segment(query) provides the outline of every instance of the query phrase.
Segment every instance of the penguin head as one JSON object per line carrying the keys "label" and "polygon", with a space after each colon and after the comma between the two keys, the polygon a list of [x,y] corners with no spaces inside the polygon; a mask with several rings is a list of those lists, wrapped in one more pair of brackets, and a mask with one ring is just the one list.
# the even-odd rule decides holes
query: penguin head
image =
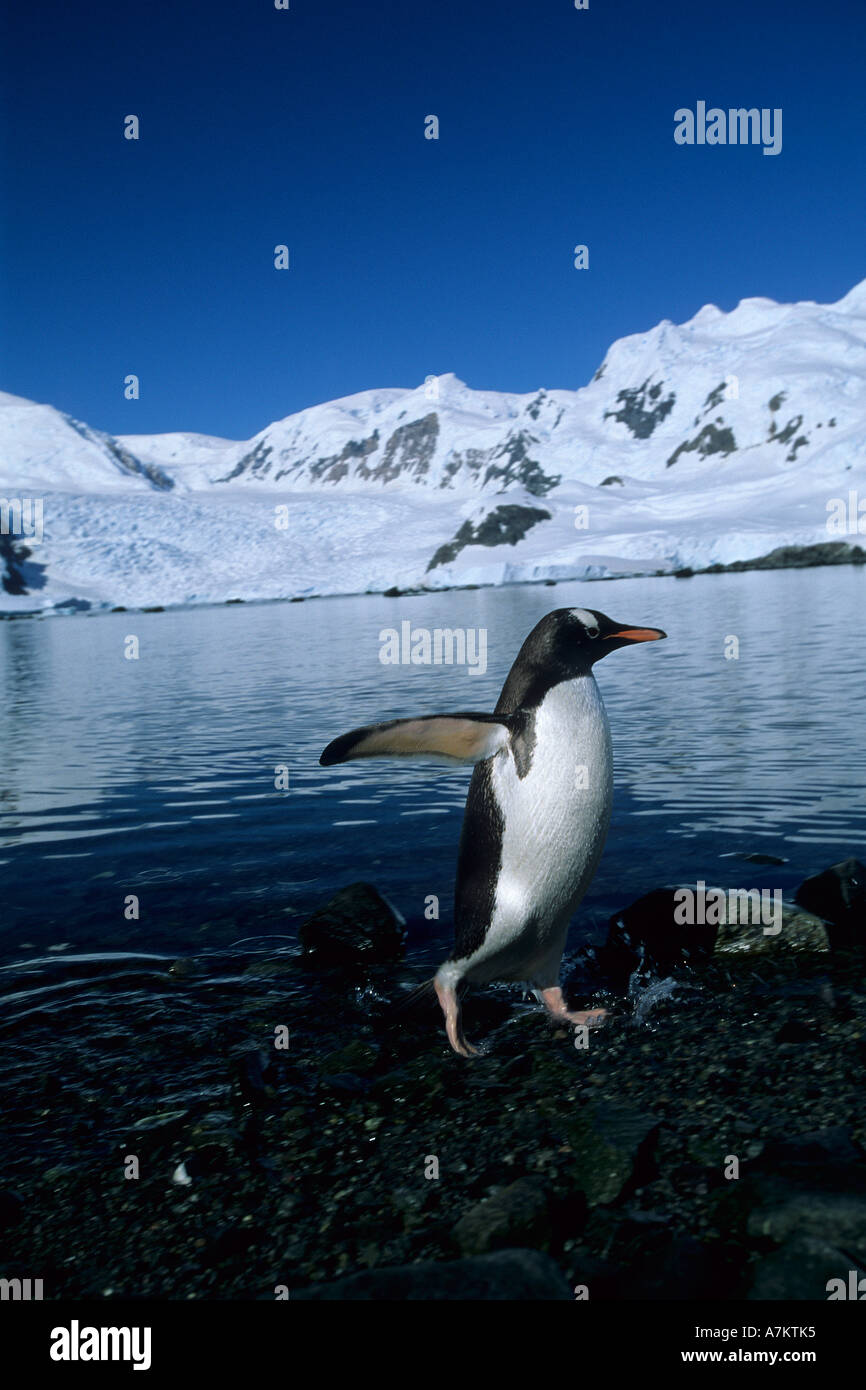
{"label": "penguin head", "polygon": [[571,621],[572,641],[576,643],[582,655],[588,656],[590,665],[617,648],[643,642],[663,639],[667,636],[663,630],[619,622],[596,610],[576,608],[559,611],[568,613]]}
{"label": "penguin head", "polygon": [[596,610],[580,608],[556,609],[543,618],[527,639],[528,655],[536,667],[543,667],[560,679],[568,679],[587,673],[595,663],[615,649],[641,642],[658,640],[667,636],[663,630],[619,622]]}
{"label": "penguin head", "polygon": [[552,688],[563,682],[591,674],[594,663],[617,648],[647,641],[658,640],[667,636],[662,630],[621,623],[596,610],[580,608],[563,608],[548,613],[528,635],[508,675],[497,705],[497,710],[508,711],[536,706]]}

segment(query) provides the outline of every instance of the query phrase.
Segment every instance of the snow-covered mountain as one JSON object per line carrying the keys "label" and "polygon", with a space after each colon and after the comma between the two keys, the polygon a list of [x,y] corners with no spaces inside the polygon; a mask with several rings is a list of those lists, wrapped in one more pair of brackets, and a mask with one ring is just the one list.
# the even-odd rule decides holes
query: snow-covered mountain
{"label": "snow-covered mountain", "polygon": [[[845,538],[827,530],[828,503],[857,491],[866,503],[866,280],[833,306],[746,299],[727,315],[709,304],[679,327],[669,322],[614,343],[589,385],[577,390],[551,389],[519,394],[472,390],[450,373],[411,389],[372,390],[300,411],[242,443],[194,434],[110,437],[45,406],[0,394],[0,499],[42,498],[44,534],[39,544],[0,535],[0,606],[9,609],[47,608],[65,603],[138,606],[466,584],[651,572],[751,560],[783,545],[806,545]],[[858,543],[855,517],[848,541]]]}

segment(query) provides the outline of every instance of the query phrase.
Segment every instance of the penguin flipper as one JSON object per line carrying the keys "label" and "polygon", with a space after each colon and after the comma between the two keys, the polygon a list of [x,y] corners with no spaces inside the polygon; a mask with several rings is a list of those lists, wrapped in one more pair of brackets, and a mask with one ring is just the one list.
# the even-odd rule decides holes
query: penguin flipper
{"label": "penguin flipper", "polygon": [[358,728],[333,740],[320,755],[320,765],[329,766],[353,759],[377,756],[390,757],[407,757],[458,764],[471,765],[492,757],[508,745],[511,734],[509,717],[473,712],[435,715],[393,720]]}

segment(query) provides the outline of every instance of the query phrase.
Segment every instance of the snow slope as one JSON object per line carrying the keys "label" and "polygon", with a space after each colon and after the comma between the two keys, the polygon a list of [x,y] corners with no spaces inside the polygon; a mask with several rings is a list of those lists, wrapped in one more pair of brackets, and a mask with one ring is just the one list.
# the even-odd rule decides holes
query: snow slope
{"label": "snow slope", "polygon": [[430,586],[635,573],[752,559],[779,546],[844,538],[827,532],[827,503],[857,490],[866,502],[866,280],[833,306],[745,299],[728,315],[709,304],[682,326],[667,322],[614,343],[591,383],[580,389],[515,394],[472,390],[450,373],[413,389],[372,390],[303,410],[240,442],[193,434],[109,437],[49,407],[0,394],[0,497],[43,497],[45,537],[18,569],[28,593],[0,592],[0,607],[23,609],[50,607],[74,597],[94,605],[137,606]]}

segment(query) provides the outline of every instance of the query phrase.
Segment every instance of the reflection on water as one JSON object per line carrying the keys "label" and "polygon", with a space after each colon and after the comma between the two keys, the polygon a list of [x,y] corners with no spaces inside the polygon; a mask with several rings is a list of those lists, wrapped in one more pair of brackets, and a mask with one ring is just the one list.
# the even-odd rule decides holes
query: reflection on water
{"label": "reflection on water", "polygon": [[[358,724],[418,712],[464,708],[491,709],[519,644],[539,617],[553,607],[590,604],[626,621],[662,626],[667,643],[616,652],[596,668],[614,731],[616,802],[611,839],[583,912],[590,925],[639,892],[668,881],[705,879],[792,888],[805,874],[866,847],[863,670],[866,576],[861,568],[841,568],[472,591],[399,599],[368,596],[316,602],[0,623],[0,727],[3,749],[0,819],[3,946],[17,955],[23,943],[133,942],[140,950],[168,935],[175,951],[200,949],[210,919],[291,924],[340,885],[363,877],[376,883],[438,948],[449,929],[457,841],[470,770],[376,762],[322,769],[317,757],[330,738]],[[406,619],[418,626],[488,629],[488,670],[482,677],[459,668],[381,665],[379,632]],[[785,867],[738,866],[737,855],[752,851],[785,857]],[[426,895],[440,897],[441,922],[422,921]],[[124,659],[124,638],[139,636],[140,660]],[[128,894],[140,898],[139,920],[123,917]],[[274,789],[279,766],[289,768],[289,791]],[[739,660],[723,656],[730,635],[739,639]]]}

